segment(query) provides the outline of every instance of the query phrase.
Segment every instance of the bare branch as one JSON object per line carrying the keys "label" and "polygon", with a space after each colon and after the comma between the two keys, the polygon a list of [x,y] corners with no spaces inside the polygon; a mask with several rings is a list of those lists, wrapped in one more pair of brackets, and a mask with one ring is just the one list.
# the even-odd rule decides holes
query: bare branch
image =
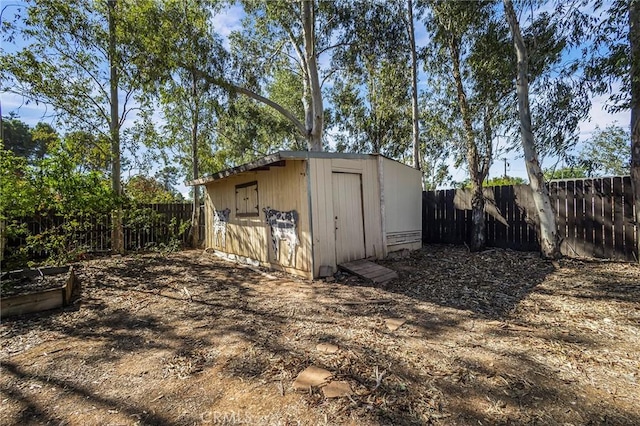
{"label": "bare branch", "polygon": [[351,44],[346,42],[345,42],[341,42],[330,46],[328,46],[322,49],[318,52],[317,51],[317,56],[319,56],[328,51],[339,47],[345,46],[349,46]]}
{"label": "bare branch", "polygon": [[131,111],[136,110],[141,110],[141,108],[137,107],[135,108],[127,109],[127,105],[130,99],[133,95],[134,89],[130,88],[126,93],[123,105],[123,110],[120,118],[118,123],[120,127],[125,121],[127,116]]}
{"label": "bare branch", "polygon": [[322,80],[320,85],[322,88],[327,79],[334,75],[336,73],[341,70],[344,70],[344,68],[337,67],[332,69],[322,78]]}

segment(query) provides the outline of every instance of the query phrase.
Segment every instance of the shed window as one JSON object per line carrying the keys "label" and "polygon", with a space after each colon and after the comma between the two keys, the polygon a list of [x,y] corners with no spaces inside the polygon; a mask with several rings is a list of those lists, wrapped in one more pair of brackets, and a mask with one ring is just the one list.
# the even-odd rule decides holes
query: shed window
{"label": "shed window", "polygon": [[257,181],[245,183],[244,184],[236,185],[236,217],[246,217],[259,216],[258,193],[258,188]]}

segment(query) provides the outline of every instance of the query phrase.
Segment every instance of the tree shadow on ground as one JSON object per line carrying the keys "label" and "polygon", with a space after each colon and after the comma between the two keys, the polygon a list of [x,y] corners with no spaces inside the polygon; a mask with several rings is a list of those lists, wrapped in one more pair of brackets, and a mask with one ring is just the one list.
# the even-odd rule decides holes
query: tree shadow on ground
{"label": "tree shadow on ground", "polygon": [[508,250],[494,249],[473,253],[468,252],[465,246],[430,245],[412,253],[404,259],[386,260],[380,263],[398,272],[399,278],[391,282],[385,287],[387,291],[403,294],[417,300],[453,308],[466,310],[485,318],[499,319],[504,318],[545,279],[556,270],[551,262],[543,260],[535,253],[519,253]]}
{"label": "tree shadow on ground", "polygon": [[[509,268],[502,268],[499,273],[470,283],[471,273],[490,270],[494,261],[479,258],[487,266],[466,266],[462,254],[430,253],[424,258],[410,259],[397,284],[383,290],[360,282],[341,283],[303,282],[284,275],[272,281],[254,271],[191,252],[167,256],[140,256],[111,259],[99,268],[86,264],[79,273],[86,286],[79,310],[32,319],[26,318],[6,335],[14,339],[26,338],[32,333],[54,333],[59,343],[49,341],[33,346],[53,354],[37,358],[9,357],[4,363],[3,394],[18,407],[11,419],[15,424],[68,420],[72,414],[54,412],[46,398],[30,391],[28,383],[53,383],[71,396],[49,396],[56,403],[73,400],[75,408],[97,406],[105,413],[117,406],[121,414],[148,424],[201,424],[203,414],[244,394],[250,395],[237,408],[253,412],[268,400],[281,422],[297,419],[303,424],[359,422],[363,424],[488,423],[583,423],[596,420],[604,413],[613,424],[640,421],[638,414],[602,404],[594,407],[558,375],[558,371],[516,345],[527,332],[542,342],[562,342],[591,348],[601,344],[585,335],[555,334],[547,330],[512,328],[513,321],[505,322],[516,305],[544,279],[540,275],[522,290],[514,289],[524,281],[515,279]],[[324,398],[320,390],[292,396],[291,384],[296,375],[310,364],[330,370],[336,378],[350,382],[354,396],[333,400]],[[341,348],[337,354],[323,354],[314,347],[318,342],[334,342]],[[394,332],[385,327],[384,318],[403,317],[409,322]],[[502,296],[485,287],[495,281],[513,282]],[[439,257],[443,270],[434,274],[431,263]],[[428,285],[415,286],[415,280],[430,280]],[[523,263],[510,258],[511,269]],[[469,279],[455,283],[457,273]],[[473,303],[473,297],[484,298],[483,304]],[[421,276],[420,262],[428,264]],[[493,346],[482,338],[497,340]],[[447,282],[450,288],[437,292]],[[355,303],[377,300],[383,303]]]}
{"label": "tree shadow on ground", "polygon": [[[12,362],[6,361],[0,363],[3,373],[19,381],[38,383],[45,385],[55,385],[66,393],[70,393],[88,400],[91,404],[100,406],[109,409],[117,408],[118,411],[124,411],[127,415],[142,419],[148,424],[162,425],[171,423],[168,419],[160,415],[146,412],[139,406],[126,400],[102,397],[94,391],[77,385],[71,381],[58,379],[49,374],[44,375],[29,372]],[[35,419],[40,423],[57,423],[60,419],[48,413],[51,407],[42,407],[14,388],[6,391],[10,398],[22,401],[26,406],[18,418],[11,419],[14,424],[31,424]]]}

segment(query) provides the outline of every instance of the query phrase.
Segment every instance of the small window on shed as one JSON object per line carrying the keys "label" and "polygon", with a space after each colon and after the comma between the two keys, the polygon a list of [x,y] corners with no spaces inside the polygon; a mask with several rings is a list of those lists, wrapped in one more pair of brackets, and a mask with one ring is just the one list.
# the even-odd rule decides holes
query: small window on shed
{"label": "small window on shed", "polygon": [[245,183],[244,184],[236,185],[236,217],[246,217],[259,216],[258,193],[258,188],[257,181]]}

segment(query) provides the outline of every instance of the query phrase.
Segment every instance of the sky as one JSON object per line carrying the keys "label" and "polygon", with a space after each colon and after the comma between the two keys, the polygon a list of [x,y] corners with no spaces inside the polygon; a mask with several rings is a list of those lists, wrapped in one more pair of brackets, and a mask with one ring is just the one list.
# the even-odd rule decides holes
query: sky
{"label": "sky", "polygon": [[[579,135],[580,141],[575,149],[580,152],[583,141],[590,139],[597,125],[601,130],[612,124],[616,124],[624,128],[629,128],[630,118],[630,114],[629,110],[622,111],[614,114],[607,111],[606,108],[608,95],[593,97],[590,115],[590,119],[581,121]],[[521,149],[508,156],[507,161],[508,165],[507,170],[509,176],[524,178],[528,180],[524,161],[521,157]],[[489,173],[490,177],[497,177],[504,175],[504,163],[500,158],[495,159]],[[548,158],[543,161],[543,168],[553,168],[556,164],[557,160],[553,158]],[[466,177],[464,170],[458,170],[457,173],[460,178],[453,180],[464,180]],[[562,167],[561,163],[558,167]]]}
{"label": "sky", "polygon": [[[592,105],[589,119],[580,123],[580,141],[582,142],[590,138],[597,125],[602,129],[614,123],[627,128],[630,120],[630,112],[624,111],[614,114],[607,112],[606,105],[608,95],[592,98]],[[53,111],[45,106],[26,102],[18,96],[0,92],[0,98],[2,113],[5,116],[14,111],[21,120],[32,126],[41,121],[53,123],[53,119],[48,115]],[[215,30],[223,39],[225,47],[229,47],[228,38],[232,31],[241,29],[243,13],[241,6],[233,4],[219,13],[211,20]],[[489,173],[490,178],[504,175],[506,158],[507,174],[513,177],[527,178],[524,161],[519,149],[506,155],[495,159]],[[416,24],[416,41],[418,46],[423,46],[427,44],[428,40],[424,25]],[[451,167],[450,171],[454,181],[464,181],[468,174],[464,165],[458,168]],[[10,14],[10,7],[20,4],[19,0],[5,6],[2,19],[7,19]],[[555,167],[556,160],[550,158],[543,161],[543,168]],[[183,195],[188,196],[189,189],[181,183],[177,188]],[[424,87],[426,79],[422,70],[419,79],[419,85]],[[5,44],[1,47],[6,50],[12,50],[16,48]],[[325,59],[321,58],[320,66],[322,66]],[[581,149],[579,144],[577,150]]]}

